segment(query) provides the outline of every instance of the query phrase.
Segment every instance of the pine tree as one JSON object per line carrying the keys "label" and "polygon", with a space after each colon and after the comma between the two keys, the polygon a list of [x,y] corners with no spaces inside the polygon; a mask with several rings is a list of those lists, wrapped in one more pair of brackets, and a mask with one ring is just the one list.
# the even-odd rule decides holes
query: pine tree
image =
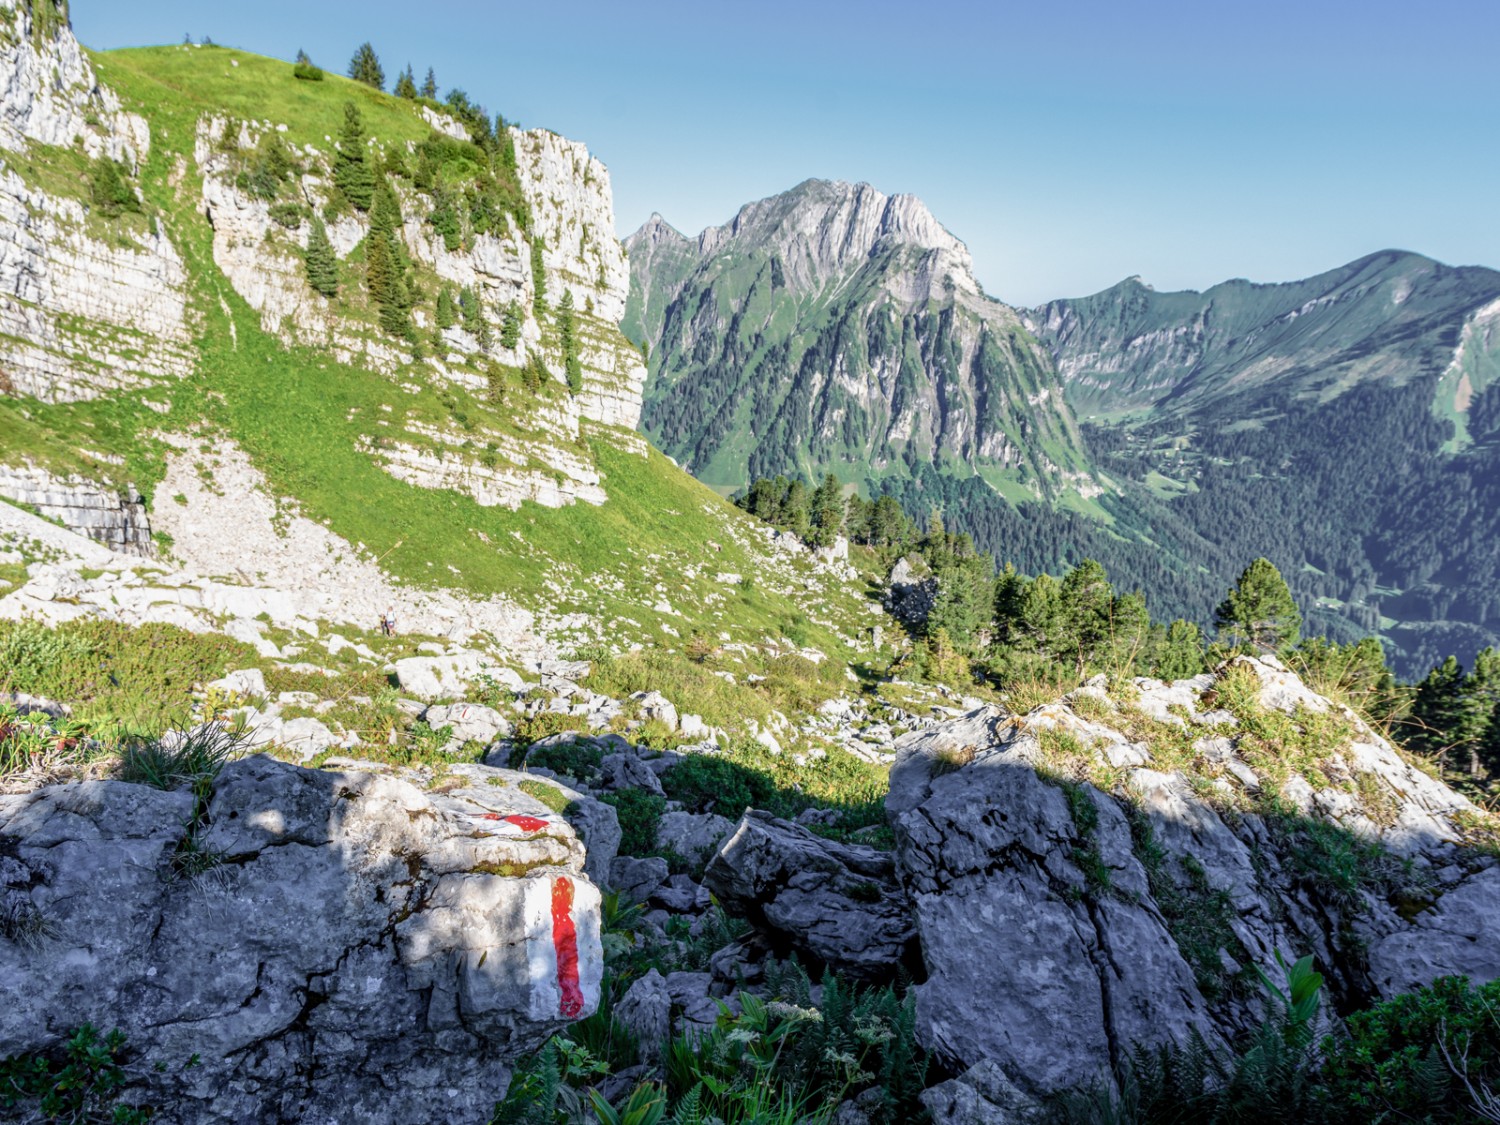
{"label": "pine tree", "polygon": [[527,390],[533,394],[539,392],[544,383],[550,376],[545,367],[538,351],[532,351],[526,366],[523,370],[523,384]]}
{"label": "pine tree", "polygon": [[530,254],[534,293],[534,311],[539,317],[547,310],[545,268],[543,260],[543,248],[540,236],[532,236]]}
{"label": "pine tree", "polygon": [[360,211],[369,211],[374,195],[374,174],[366,157],[362,120],[358,108],[351,102],[345,102],[344,121],[336,147],[333,174],[334,184],[350,204]]}
{"label": "pine tree", "polygon": [[408,63],[404,71],[399,75],[393,92],[397,97],[410,100],[417,98],[417,90],[411,65]]}
{"label": "pine tree", "polygon": [[421,87],[420,93],[423,98],[436,100],[438,91],[434,70],[429,67]]}
{"label": "pine tree", "polygon": [[1231,644],[1252,646],[1263,651],[1272,651],[1296,645],[1299,639],[1302,619],[1286,583],[1277,568],[1266,558],[1258,558],[1245,569],[1216,612],[1215,625],[1223,639]]}
{"label": "pine tree", "polygon": [[1456,657],[1449,656],[1441,665],[1435,666],[1417,687],[1406,728],[1405,745],[1414,751],[1432,757],[1445,758],[1460,740],[1464,716],[1464,672]]}
{"label": "pine tree", "polygon": [[401,222],[400,204],[387,181],[382,180],[375,186],[370,214],[370,231],[366,238],[366,283],[372,300],[378,308],[381,327],[392,335],[409,338],[413,335],[410,312],[412,301],[405,277],[405,256],[397,241],[396,234]]}
{"label": "pine tree", "polygon": [[574,302],[571,290],[566,291],[560,303],[557,320],[559,327],[567,383],[571,392],[575,395],[580,393],[583,386],[581,362],[579,358],[574,311]]}
{"label": "pine tree", "polygon": [[1197,625],[1182,619],[1176,619],[1166,629],[1163,647],[1157,659],[1153,675],[1168,681],[1187,678],[1198,675],[1203,669],[1203,648],[1201,635]]}
{"label": "pine tree", "polygon": [[314,214],[310,227],[308,241],[304,256],[304,264],[308,282],[314,290],[326,297],[332,297],[337,294],[339,282],[338,262],[321,219]]}
{"label": "pine tree", "polygon": [[453,327],[456,323],[456,316],[451,288],[445,285],[440,289],[436,306],[436,327],[441,330]]}
{"label": "pine tree", "polygon": [[481,350],[488,350],[492,341],[491,332],[488,322],[484,315],[480,299],[473,289],[466,287],[460,292],[460,304],[462,309],[464,329],[476,339]]}
{"label": "pine tree", "polygon": [[519,342],[522,320],[518,304],[512,300],[505,308],[502,319],[500,342],[501,347],[508,349],[514,349]]}
{"label": "pine tree", "polygon": [[1105,569],[1097,562],[1090,558],[1077,566],[1064,578],[1060,592],[1060,604],[1064,637],[1062,642],[1080,677],[1111,636],[1111,611],[1114,599]]}
{"label": "pine tree", "polygon": [[846,513],[846,509],[842,494],[842,487],[836,475],[828,473],[815,491],[811,502],[812,543],[820,548],[831,546],[843,531]]}
{"label": "pine tree", "polygon": [[356,51],[350,62],[348,73],[349,78],[383,91],[384,73],[378,58],[370,42],[365,42]]}

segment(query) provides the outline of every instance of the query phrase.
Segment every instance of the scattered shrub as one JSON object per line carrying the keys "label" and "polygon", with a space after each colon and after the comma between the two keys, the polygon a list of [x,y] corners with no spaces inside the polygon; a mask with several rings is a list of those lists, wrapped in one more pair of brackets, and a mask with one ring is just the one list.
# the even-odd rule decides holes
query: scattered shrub
{"label": "scattered shrub", "polygon": [[126,1054],[126,1038],[118,1028],[101,1037],[93,1025],[85,1024],[72,1033],[60,1051],[22,1055],[0,1060],[0,1108],[21,1111],[15,1120],[58,1120],[74,1125],[142,1125],[150,1119],[150,1109],[121,1103],[118,1099],[127,1079],[122,1063]]}

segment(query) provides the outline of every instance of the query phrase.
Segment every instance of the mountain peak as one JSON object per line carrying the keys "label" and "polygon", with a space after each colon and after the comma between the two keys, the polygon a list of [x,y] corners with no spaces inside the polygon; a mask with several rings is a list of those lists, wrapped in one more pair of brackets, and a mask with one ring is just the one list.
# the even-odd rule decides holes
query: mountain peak
{"label": "mountain peak", "polygon": [[809,178],[787,191],[746,205],[725,225],[708,228],[698,236],[700,254],[707,258],[733,243],[738,247],[773,251],[787,263],[805,263],[812,278],[822,278],[854,268],[885,251],[907,248],[944,258],[931,273],[951,276],[958,287],[977,293],[978,287],[972,276],[972,261],[966,245],[943,227],[919,197],[908,194],[887,195],[868,184]]}

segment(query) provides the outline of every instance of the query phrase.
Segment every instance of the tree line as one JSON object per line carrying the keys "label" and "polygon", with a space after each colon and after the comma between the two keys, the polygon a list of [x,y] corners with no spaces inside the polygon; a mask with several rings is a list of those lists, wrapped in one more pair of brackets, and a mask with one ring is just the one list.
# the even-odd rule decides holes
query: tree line
{"label": "tree line", "polygon": [[1252,560],[1218,602],[1209,631],[1190,619],[1154,620],[1141,591],[1118,592],[1101,562],[1085,557],[1059,577],[1043,572],[1031,577],[977,549],[969,533],[948,531],[936,510],[921,527],[890,493],[868,501],[856,493],[846,497],[838,477],[828,473],[816,487],[786,476],[756,479],[735,501],[743,510],[820,548],[842,537],[869,549],[883,568],[907,557],[918,579],[932,584],[932,600],[924,619],[913,624],[912,672],[957,685],[985,680],[1003,688],[1027,680],[1067,685],[1101,673],[1113,677],[1147,675],[1169,680],[1192,677],[1235,652],[1277,653],[1317,691],[1349,703],[1412,750],[1435,760],[1475,788],[1500,775],[1500,650],[1483,649],[1468,672],[1450,655],[1418,683],[1398,683],[1378,639],[1367,637],[1342,643],[1319,636],[1303,638],[1303,614],[1279,569],[1265,557]]}

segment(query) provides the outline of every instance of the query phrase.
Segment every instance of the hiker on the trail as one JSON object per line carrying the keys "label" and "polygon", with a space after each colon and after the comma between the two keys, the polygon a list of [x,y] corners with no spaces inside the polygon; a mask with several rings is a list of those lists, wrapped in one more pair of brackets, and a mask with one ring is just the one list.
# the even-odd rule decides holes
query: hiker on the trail
{"label": "hiker on the trail", "polygon": [[396,628],[396,614],[393,606],[388,606],[384,619],[386,634],[387,636],[394,635]]}

